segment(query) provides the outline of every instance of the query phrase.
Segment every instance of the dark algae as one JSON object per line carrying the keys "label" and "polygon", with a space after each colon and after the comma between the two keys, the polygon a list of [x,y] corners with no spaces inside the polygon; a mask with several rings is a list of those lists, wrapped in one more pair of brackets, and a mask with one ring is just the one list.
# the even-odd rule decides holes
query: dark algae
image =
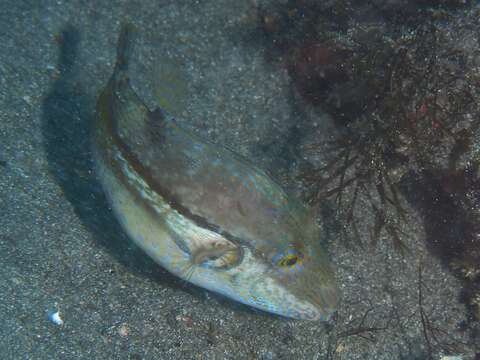
{"label": "dark algae", "polygon": [[[312,142],[307,150],[328,153],[321,167],[306,162],[300,178],[306,186],[306,198],[313,204],[319,204],[328,199],[336,210],[339,221],[348,225],[340,228],[343,238],[361,246],[376,246],[380,238],[389,238],[401,255],[415,250],[404,245],[402,226],[408,220],[409,206],[420,214],[426,234],[425,240],[432,256],[438,257],[464,284],[462,296],[472,323],[480,321],[480,150],[476,141],[480,136],[480,76],[477,69],[478,41],[472,40],[471,47],[461,45],[454,39],[471,34],[471,30],[479,26],[478,16],[469,23],[456,24],[457,18],[455,14],[473,6],[474,2],[454,1],[431,1],[353,2],[347,1],[319,2],[307,1],[287,1],[285,5],[260,8],[258,24],[271,62],[280,59],[290,75],[291,85],[304,107],[322,110],[330,117],[334,131],[328,145]],[[423,310],[422,299],[426,296],[419,271],[419,309],[428,356],[440,349],[451,353],[461,351],[463,345],[448,341],[441,330],[432,326]],[[360,231],[358,214],[367,210],[372,213],[372,222]],[[364,330],[363,319],[354,333]],[[478,342],[478,336],[472,330],[472,341]]]}

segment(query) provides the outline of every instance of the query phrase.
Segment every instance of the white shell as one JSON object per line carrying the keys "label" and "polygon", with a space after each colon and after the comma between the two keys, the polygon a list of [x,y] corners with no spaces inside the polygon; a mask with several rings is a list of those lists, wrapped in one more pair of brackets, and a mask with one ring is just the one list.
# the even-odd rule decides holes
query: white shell
{"label": "white shell", "polygon": [[61,318],[59,310],[55,312],[49,314],[49,316],[50,321],[51,321],[55,324],[59,326],[62,326],[64,323],[63,319]]}

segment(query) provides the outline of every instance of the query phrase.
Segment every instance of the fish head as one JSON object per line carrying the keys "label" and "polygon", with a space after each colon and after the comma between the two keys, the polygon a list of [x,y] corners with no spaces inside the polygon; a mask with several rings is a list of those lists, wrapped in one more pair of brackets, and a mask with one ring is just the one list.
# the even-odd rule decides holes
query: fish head
{"label": "fish head", "polygon": [[323,249],[319,246],[315,246],[299,241],[289,243],[283,247],[272,248],[253,259],[250,266],[254,268],[262,263],[265,268],[264,272],[248,285],[244,285],[249,291],[251,305],[263,308],[270,312],[291,318],[314,320],[330,320],[335,312],[338,300],[338,293],[333,272]]}
{"label": "fish head", "polygon": [[292,241],[292,234],[286,234],[284,242],[280,241],[272,246],[252,247],[248,244],[232,245],[227,252],[216,254],[198,266],[190,281],[240,302],[264,311],[291,318],[310,320],[330,320],[335,312],[338,301],[338,293],[334,275],[325,252],[321,245],[310,237],[314,234],[302,231],[304,238],[297,237],[296,241]]}

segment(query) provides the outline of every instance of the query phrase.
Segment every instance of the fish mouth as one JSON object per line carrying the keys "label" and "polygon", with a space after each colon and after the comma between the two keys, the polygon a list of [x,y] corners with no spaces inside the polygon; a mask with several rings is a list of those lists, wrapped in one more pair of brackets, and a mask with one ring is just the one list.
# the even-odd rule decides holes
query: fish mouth
{"label": "fish mouth", "polygon": [[331,321],[337,311],[337,307],[339,302],[339,292],[336,283],[332,280],[312,286],[305,285],[296,288],[292,295],[294,295],[298,303],[298,307],[305,310],[300,312],[296,318],[317,321]]}
{"label": "fish mouth", "polygon": [[[337,311],[337,305],[338,303],[337,298],[336,289],[327,289],[325,288],[321,290],[324,292],[322,298],[324,299],[319,299],[318,296],[313,299],[302,302],[304,303],[299,302],[299,311],[293,311],[289,314],[287,316],[301,320],[320,321],[330,322],[334,318]],[[324,300],[328,295],[329,301],[327,304]]]}
{"label": "fish mouth", "polygon": [[[317,278],[313,286],[304,286],[304,292],[305,300],[318,310],[322,318],[321,320],[330,320],[337,309],[340,298],[340,293],[335,280],[333,273],[329,273],[328,276],[323,276],[319,279]],[[310,279],[310,284],[313,279]]]}
{"label": "fish mouth", "polygon": [[335,284],[329,282],[316,288],[304,286],[291,289],[283,283],[279,283],[277,278],[265,278],[259,279],[249,286],[248,301],[240,301],[260,309],[264,311],[276,314],[282,317],[291,318],[300,320],[319,321],[331,321],[335,314],[338,303],[338,292]]}
{"label": "fish mouth", "polygon": [[320,320],[325,321],[330,321],[334,316],[337,310],[339,299],[338,290],[335,285],[329,285],[325,286],[321,286],[315,293],[312,298],[309,299],[313,306],[317,308],[320,316]]}

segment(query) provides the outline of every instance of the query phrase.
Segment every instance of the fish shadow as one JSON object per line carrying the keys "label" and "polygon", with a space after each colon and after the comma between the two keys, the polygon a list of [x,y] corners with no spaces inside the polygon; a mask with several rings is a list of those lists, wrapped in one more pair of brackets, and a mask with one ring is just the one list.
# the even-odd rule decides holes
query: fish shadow
{"label": "fish shadow", "polygon": [[42,110],[42,132],[49,170],[63,191],[64,195],[73,207],[75,213],[85,227],[93,236],[92,246],[103,248],[122,264],[128,272],[149,278],[155,282],[161,281],[162,284],[188,293],[204,302],[208,301],[207,293],[224,307],[247,313],[258,312],[245,305],[236,303],[219,294],[210,292],[174,276],[153,261],[127,237],[113,213],[100,183],[95,175],[91,146],[92,132],[95,119],[94,111],[96,98],[94,94],[87,93],[80,81],[82,74],[76,70],[76,62],[80,41],[80,33],[75,27],[68,25],[61,30],[57,40],[59,47],[59,55],[56,69],[57,77],[43,103]]}
{"label": "fish shadow", "polygon": [[102,188],[95,175],[91,149],[91,139],[94,120],[95,95],[86,92],[80,80],[82,75],[75,67],[80,41],[80,32],[72,26],[67,25],[56,38],[59,45],[59,55],[56,70],[56,78],[42,105],[42,132],[49,170],[82,223],[93,236],[92,246],[103,247],[131,272],[157,280],[160,278],[171,286],[178,287],[180,282],[143,254],[126,236],[112,212]]}

